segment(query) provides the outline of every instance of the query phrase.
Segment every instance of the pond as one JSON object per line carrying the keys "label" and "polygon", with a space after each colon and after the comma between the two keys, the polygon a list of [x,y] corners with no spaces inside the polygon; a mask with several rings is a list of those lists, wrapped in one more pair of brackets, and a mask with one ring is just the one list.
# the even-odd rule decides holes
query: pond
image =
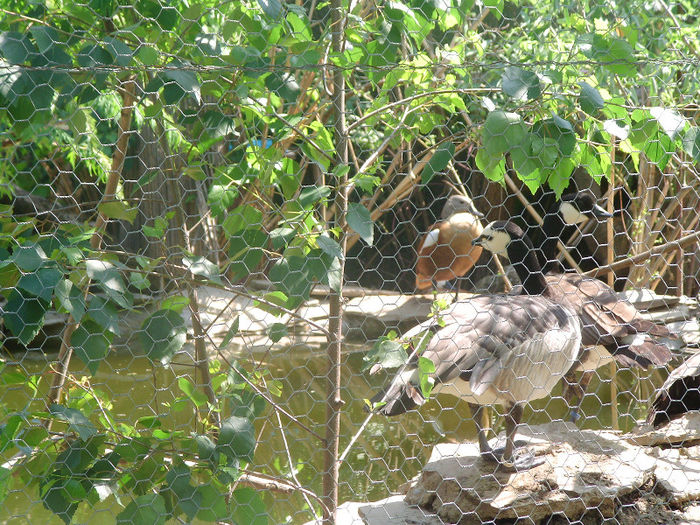
{"label": "pond", "polygon": [[[340,470],[340,501],[370,501],[383,498],[417,474],[437,442],[475,440],[475,429],[466,403],[444,394],[431,400],[418,411],[392,418],[374,416],[350,450]],[[182,395],[177,385],[177,377],[191,373],[191,366],[174,364],[170,367],[153,369],[146,359],[114,354],[101,364],[98,374],[90,380],[94,387],[107,393],[114,405],[113,413],[125,421],[152,414],[158,406],[173,428],[191,432],[194,428],[192,410],[169,411],[167,404]],[[321,495],[323,459],[320,441],[282,415],[279,419],[270,405],[256,423],[259,438],[253,470],[280,477],[288,476],[290,457],[298,480],[306,489]],[[324,435],[325,403],[325,355],[322,347],[296,347],[288,350],[275,351],[266,358],[265,365],[274,377],[282,382],[282,394],[278,403],[319,435]],[[362,357],[368,345],[348,345],[344,348],[342,397],[345,403],[341,423],[341,452],[367,417],[364,400],[378,390],[385,380],[382,376],[370,377],[362,371]],[[58,517],[44,508],[35,487],[22,492],[15,482],[14,489],[0,510],[0,523],[63,523]],[[269,493],[263,495],[272,523],[304,523],[312,518],[305,500],[300,494]],[[591,428],[608,428],[610,424],[610,389],[607,381],[594,379],[584,404],[585,426]],[[538,401],[526,410],[524,421],[534,424],[567,417],[568,410],[557,388],[552,397]],[[85,503],[81,504],[74,518],[74,523],[112,523],[122,508],[112,497],[92,507]],[[22,408],[28,400],[26,391],[6,387],[1,397],[4,408],[9,411]],[[15,366],[28,374],[44,373],[49,369],[45,359],[26,354]],[[90,374],[74,359],[71,373],[80,376]],[[618,397],[620,412],[625,412],[633,395]],[[620,422],[626,428],[633,426],[633,418],[627,415]],[[622,384],[633,383],[633,378],[623,377]],[[50,378],[45,373],[44,392]],[[496,418],[495,422],[500,426],[503,420]]]}

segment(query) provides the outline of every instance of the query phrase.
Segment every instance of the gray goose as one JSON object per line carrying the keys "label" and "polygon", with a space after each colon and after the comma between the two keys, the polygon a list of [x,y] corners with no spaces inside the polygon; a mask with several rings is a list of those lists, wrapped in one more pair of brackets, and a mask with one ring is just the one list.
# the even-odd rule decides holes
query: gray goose
{"label": "gray goose", "polygon": [[[584,223],[593,218],[600,219],[611,218],[610,214],[597,205],[591,193],[583,191],[564,195],[561,200],[545,217],[542,227],[544,238],[539,250],[540,262],[545,271],[545,278],[553,298],[577,313],[582,323],[582,351],[575,365],[565,376],[564,398],[571,408],[571,416],[574,421],[579,417],[578,413],[583,397],[596,369],[613,357],[620,366],[644,368],[663,365],[669,362],[673,355],[661,339],[669,341],[676,339],[666,327],[644,320],[634,306],[617,295],[608,285],[597,279],[584,277],[576,273],[563,273],[556,256],[557,241],[567,241],[578,224]],[[574,374],[580,370],[584,373],[578,382]]]}
{"label": "gray goose", "polygon": [[[388,387],[371,400],[375,411],[390,416],[400,414],[425,403],[418,364],[419,357],[431,359],[436,369],[428,379],[434,383],[433,393],[444,392],[465,399],[470,405],[477,429],[481,457],[508,470],[523,470],[540,464],[544,461],[514,447],[514,435],[522,417],[524,404],[548,396],[555,385],[571,367],[579,354],[581,337],[580,322],[574,312],[565,305],[552,300],[531,242],[519,227],[512,222],[498,221],[488,225],[473,243],[495,253],[508,255],[522,282],[525,295],[483,295],[453,303],[443,314],[418,325],[405,334],[404,340],[414,347],[408,362],[394,377]],[[494,450],[489,445],[485,430],[481,425],[482,406],[504,404],[508,409],[506,420],[506,443],[502,449]]]}

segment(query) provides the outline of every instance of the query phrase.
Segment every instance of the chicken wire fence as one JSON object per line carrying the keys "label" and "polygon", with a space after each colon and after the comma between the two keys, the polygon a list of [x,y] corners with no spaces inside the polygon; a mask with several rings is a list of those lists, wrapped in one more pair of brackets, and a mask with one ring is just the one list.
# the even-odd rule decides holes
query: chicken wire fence
{"label": "chicken wire fence", "polygon": [[700,408],[697,303],[700,134],[698,130],[699,11],[695,1],[568,0],[553,2],[486,0],[162,2],[162,0],[0,1],[0,223],[0,268],[3,347],[0,368],[0,522],[16,523],[432,523],[700,523],[696,409]]}

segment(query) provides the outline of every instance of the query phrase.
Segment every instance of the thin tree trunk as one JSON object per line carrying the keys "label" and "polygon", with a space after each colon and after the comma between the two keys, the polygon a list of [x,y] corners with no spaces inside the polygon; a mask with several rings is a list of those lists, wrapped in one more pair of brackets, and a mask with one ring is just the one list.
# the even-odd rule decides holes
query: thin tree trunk
{"label": "thin tree trunk", "polygon": [[[107,182],[102,201],[106,202],[114,199],[126,155],[133,111],[135,98],[136,82],[132,76],[119,87],[122,98],[122,108],[119,123],[118,137]],[[57,360],[57,365],[48,396],[47,404],[59,403],[61,397],[72,354],[72,348],[70,342],[72,336],[78,325],[72,315],[68,318],[62,338],[61,346]],[[107,216],[100,212],[98,216],[90,243],[92,250],[99,250],[102,243],[103,234],[108,222]],[[85,289],[89,288],[89,282]]]}
{"label": "thin tree trunk", "polygon": [[[339,289],[330,296],[330,306],[327,383],[326,431],[324,453],[323,496],[324,505],[323,516],[324,525],[335,525],[338,501],[339,457],[340,414],[342,403],[340,394],[341,370],[342,315],[343,317],[342,292],[345,258],[340,260],[340,280]],[[342,68],[334,70],[333,81],[334,88],[333,99],[333,108],[335,115],[336,166],[346,166],[348,161],[348,143],[345,116],[345,82]],[[336,180],[335,221],[339,231],[341,251],[345,255],[347,247],[346,218],[348,203],[348,180],[346,174]],[[332,38],[333,53],[341,54],[343,48],[344,28],[344,19],[341,0],[333,0],[331,8],[333,33]]]}

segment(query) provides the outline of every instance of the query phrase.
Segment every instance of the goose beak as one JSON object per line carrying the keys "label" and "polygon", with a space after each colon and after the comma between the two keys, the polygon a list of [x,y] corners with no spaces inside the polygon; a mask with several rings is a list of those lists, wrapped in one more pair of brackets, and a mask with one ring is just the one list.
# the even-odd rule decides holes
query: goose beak
{"label": "goose beak", "polygon": [[599,219],[608,219],[613,217],[613,214],[605,210],[605,209],[598,205],[594,205],[593,209],[592,207],[592,212],[593,216]]}

